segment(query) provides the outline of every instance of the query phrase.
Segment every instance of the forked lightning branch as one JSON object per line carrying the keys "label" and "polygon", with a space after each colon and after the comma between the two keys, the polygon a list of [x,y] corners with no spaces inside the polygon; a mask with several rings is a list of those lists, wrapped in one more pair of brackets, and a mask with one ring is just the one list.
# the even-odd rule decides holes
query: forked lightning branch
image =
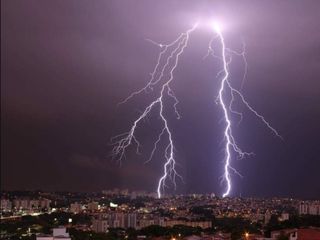
{"label": "forked lightning branch", "polygon": [[[125,158],[126,152],[130,146],[134,146],[138,154],[141,144],[137,136],[138,126],[143,128],[143,120],[148,117],[151,113],[156,111],[162,123],[152,149],[149,157],[146,162],[151,161],[160,144],[166,144],[162,153],[163,159],[163,169],[157,185],[157,192],[159,199],[164,193],[169,181],[173,184],[174,188],[177,188],[176,178],[182,178],[177,171],[177,162],[175,158],[175,150],[173,138],[174,131],[171,129],[170,124],[164,110],[169,107],[174,109],[174,112],[178,120],[181,116],[177,108],[179,102],[171,86],[172,81],[174,81],[174,71],[178,67],[179,59],[188,45],[190,36],[198,28],[199,22],[190,29],[183,33],[176,39],[172,42],[168,44],[159,44],[153,41],[160,49],[156,64],[149,80],[145,86],[139,90],[135,91],[119,104],[124,104],[137,95],[145,93],[159,89],[156,97],[146,106],[142,112],[133,122],[131,126],[127,131],[116,136],[111,139],[113,146],[112,154],[115,159],[120,162]],[[223,160],[223,171],[222,180],[226,188],[221,196],[225,197],[230,195],[232,188],[231,173],[235,173],[241,176],[239,172],[232,166],[232,152],[234,152],[240,159],[252,153],[242,151],[236,142],[235,138],[232,131],[233,124],[231,118],[232,113],[238,115],[242,118],[242,113],[236,110],[234,106],[235,99],[240,99],[242,104],[275,134],[276,136],[281,137],[278,133],[265,118],[254,109],[246,100],[239,89],[234,88],[229,78],[229,65],[234,54],[242,56],[246,66],[246,61],[244,53],[238,53],[226,47],[224,38],[221,27],[215,22],[209,26],[214,32],[215,35],[209,43],[209,47],[208,56],[213,54],[213,52],[221,52],[213,56],[220,58],[222,67],[220,73],[224,76],[220,77],[220,88],[213,95],[218,95],[216,103],[221,107],[225,126],[223,130],[224,136],[224,146],[225,156]],[[212,44],[215,39],[220,42],[220,51],[213,51]],[[166,106],[165,101],[166,98],[173,98],[172,105]]]}

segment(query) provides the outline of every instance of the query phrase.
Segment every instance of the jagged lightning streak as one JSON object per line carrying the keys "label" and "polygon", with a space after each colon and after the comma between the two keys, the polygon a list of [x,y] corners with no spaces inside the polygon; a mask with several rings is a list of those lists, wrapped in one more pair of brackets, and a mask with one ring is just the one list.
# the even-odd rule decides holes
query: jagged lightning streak
{"label": "jagged lightning streak", "polygon": [[[163,174],[159,180],[157,188],[157,194],[160,199],[162,192],[166,186],[166,182],[169,177],[176,189],[176,176],[181,177],[176,170],[176,161],[174,155],[174,144],[171,130],[170,130],[167,119],[164,113],[164,100],[165,96],[172,98],[174,101],[173,108],[177,118],[179,119],[180,115],[177,109],[178,100],[170,86],[170,84],[173,80],[173,73],[178,64],[179,58],[188,44],[190,33],[194,31],[197,26],[197,24],[184,33],[181,34],[176,40],[171,43],[166,45],[162,44],[158,44],[153,41],[148,40],[157,45],[163,50],[160,51],[156,65],[149,81],[142,89],[134,92],[121,102],[119,104],[125,103],[135,96],[143,92],[152,91],[158,83],[160,86],[159,96],[147,106],[138,118],[134,122],[130,130],[113,138],[112,141],[114,145],[113,151],[113,155],[120,162],[125,156],[126,149],[134,142],[137,146],[136,151],[139,152],[140,143],[135,136],[138,124],[157,106],[159,106],[159,115],[163,125],[163,127],[155,143],[149,158],[146,162],[150,162],[157,148],[157,144],[161,141],[162,137],[166,134],[168,138],[168,142],[164,154],[165,162],[163,166]],[[165,59],[165,63],[161,64],[163,58]],[[166,76],[166,71],[169,71],[168,76]],[[169,56],[165,57],[167,53]]]}
{"label": "jagged lightning streak", "polygon": [[[218,101],[222,109],[224,114],[224,118],[226,125],[224,130],[225,146],[225,153],[224,172],[223,179],[226,183],[227,186],[225,191],[222,196],[225,197],[230,194],[232,185],[231,181],[230,170],[240,175],[231,165],[231,152],[232,150],[241,158],[252,153],[245,152],[241,150],[239,146],[238,146],[232,133],[232,122],[230,116],[233,113],[238,115],[242,118],[242,113],[235,111],[232,107],[235,100],[235,94],[239,97],[244,105],[258,118],[277,136],[281,138],[279,134],[270,124],[264,117],[251,107],[239,90],[235,89],[231,84],[229,80],[229,73],[228,66],[231,61],[231,54],[235,54],[235,52],[227,48],[226,49],[224,38],[221,31],[220,27],[216,24],[214,24],[214,29],[221,44],[221,57],[223,64],[223,69],[220,71],[224,74],[222,78],[218,96]],[[230,91],[231,97],[229,104],[227,102],[226,95],[226,89]],[[209,49],[208,53],[210,53],[212,49],[211,47],[212,41],[210,41],[209,45]],[[227,55],[229,55],[229,59],[227,59]],[[247,63],[244,57],[245,63],[246,65]],[[244,53],[240,55],[244,56]]]}

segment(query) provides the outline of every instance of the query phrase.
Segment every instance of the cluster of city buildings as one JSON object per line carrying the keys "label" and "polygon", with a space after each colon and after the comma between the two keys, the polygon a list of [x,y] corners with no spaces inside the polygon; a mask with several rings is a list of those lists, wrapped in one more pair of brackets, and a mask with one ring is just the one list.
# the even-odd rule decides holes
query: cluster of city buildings
{"label": "cluster of city buildings", "polygon": [[3,214],[2,213],[11,212],[23,214],[30,214],[42,212],[46,212],[50,211],[50,208],[51,200],[47,199],[28,199],[24,198],[11,200],[3,198],[1,200],[0,210],[1,208],[1,215]]}
{"label": "cluster of city buildings", "polygon": [[102,213],[98,214],[93,218],[92,225],[92,230],[96,232],[107,232],[109,228],[132,228],[137,229],[138,224],[137,223],[137,215],[138,214],[134,213],[112,212],[114,213],[105,213],[107,214]]}
{"label": "cluster of city buildings", "polygon": [[[141,229],[153,225],[158,225],[164,227],[171,227],[177,225],[183,225],[193,227],[199,227],[203,229],[212,228],[212,223],[210,217],[220,218],[229,217],[240,217],[248,220],[253,223],[259,222],[265,225],[268,223],[273,215],[277,215],[279,221],[287,221],[292,213],[320,215],[320,202],[316,201],[303,202],[291,199],[259,199],[227,198],[223,199],[217,198],[213,195],[202,195],[196,194],[180,196],[173,196],[161,199],[151,198],[149,194],[141,193],[140,197],[142,196],[146,197],[143,202],[143,206],[136,208],[133,203],[116,204],[112,202],[108,205],[102,205],[97,201],[82,203],[77,202],[70,204],[68,211],[76,214],[84,212],[91,215],[92,219],[92,230],[98,232],[105,232],[110,228],[128,228]],[[131,193],[125,190],[103,191],[103,194],[107,197],[120,195],[131,199],[136,199],[136,192],[132,197]],[[207,212],[210,216],[206,218],[203,211]],[[202,210],[200,212],[196,211],[198,207]]]}
{"label": "cluster of city buildings", "polygon": [[[127,190],[114,189],[93,194],[77,193],[48,193],[42,194],[37,197],[2,196],[1,201],[1,218],[7,214],[15,216],[56,211],[57,212],[65,212],[73,214],[83,214],[87,216],[91,219],[91,223],[87,225],[79,225],[73,224],[71,218],[72,227],[85,231],[91,230],[98,233],[105,233],[112,228],[116,228],[127,229],[132,228],[138,230],[154,225],[165,227],[173,227],[177,225],[181,225],[203,229],[212,229],[212,219],[227,218],[240,218],[266,226],[272,217],[277,216],[279,222],[288,220],[292,214],[297,215],[320,215],[320,201],[303,201],[291,199],[283,199],[276,198],[268,199],[246,198],[218,198],[211,194],[204,195],[198,194],[167,196],[158,200],[155,194],[141,191],[137,191],[131,192]],[[296,236],[302,236],[308,234],[318,234],[318,229],[309,230],[290,229],[272,233],[271,239],[275,239],[280,234],[285,234],[291,240],[301,240]],[[70,239],[67,233],[60,229],[56,229],[52,236],[39,236],[38,240],[65,239]],[[204,236],[200,239],[221,240],[231,239],[229,235],[225,233],[216,233],[215,236]],[[250,234],[244,239],[248,240],[255,239],[266,239],[262,236]],[[198,236],[192,236],[197,240]]]}
{"label": "cluster of city buildings", "polygon": [[[287,229],[272,231],[270,237],[265,237],[260,234],[256,234],[244,233],[240,240],[277,240],[283,238],[290,240],[320,240],[320,228],[304,228],[302,229]],[[229,233],[217,232],[213,234],[203,234],[199,236],[194,235],[183,237],[179,235],[171,237],[170,240],[231,240],[231,234]],[[62,227],[54,228],[52,235],[38,235],[35,240],[72,240],[66,228]],[[156,238],[148,238],[154,240],[169,240],[165,237],[158,237]],[[148,237],[141,235],[137,236],[137,240],[144,240]]]}
{"label": "cluster of city buildings", "polygon": [[116,189],[107,190],[103,190],[102,193],[107,196],[122,196],[129,197],[132,199],[134,199],[138,197],[145,197],[156,198],[158,197],[157,193],[153,192],[141,191],[131,191],[127,189],[122,189],[114,188]]}
{"label": "cluster of city buildings", "polygon": [[129,228],[133,228],[137,230],[145,228],[150,226],[157,225],[163,227],[172,227],[178,225],[182,225],[192,227],[198,227],[202,229],[207,229],[212,227],[212,221],[210,220],[204,221],[206,220],[192,220],[184,219],[186,220],[173,219],[157,216],[159,215],[145,214],[130,213],[116,212],[104,214],[99,214],[94,217],[92,223],[92,230],[96,232],[107,232],[109,228],[122,228],[126,229]]}
{"label": "cluster of city buildings", "polygon": [[307,215],[305,214],[314,215],[320,215],[320,201],[304,201],[300,203],[299,206],[298,210],[300,215]]}

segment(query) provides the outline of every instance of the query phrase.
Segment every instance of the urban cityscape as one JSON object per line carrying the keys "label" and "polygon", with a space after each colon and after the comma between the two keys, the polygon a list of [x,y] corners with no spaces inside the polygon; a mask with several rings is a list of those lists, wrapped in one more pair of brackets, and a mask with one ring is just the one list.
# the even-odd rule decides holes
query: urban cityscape
{"label": "urban cityscape", "polygon": [[260,199],[256,198],[220,198],[212,194],[198,194],[165,196],[161,199],[157,199],[157,194],[140,191],[133,191],[115,189],[92,193],[52,192],[3,192],[1,200],[1,239],[35,239],[43,240],[56,239],[74,239],[188,239],[209,239],[213,240],[236,239],[277,239],[288,236],[292,239],[298,235],[304,236],[308,239],[319,239],[320,215],[320,201],[304,201],[295,199],[281,198]]}
{"label": "urban cityscape", "polygon": [[320,111],[320,1],[269,0],[265,1],[209,0],[1,0],[1,133],[0,238],[6,240],[320,240],[320,159],[319,155]]}

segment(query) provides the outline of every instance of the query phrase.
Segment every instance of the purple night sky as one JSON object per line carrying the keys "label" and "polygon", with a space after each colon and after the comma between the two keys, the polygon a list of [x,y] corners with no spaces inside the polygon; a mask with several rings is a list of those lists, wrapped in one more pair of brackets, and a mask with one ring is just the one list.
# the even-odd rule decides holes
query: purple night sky
{"label": "purple night sky", "polygon": [[[137,155],[132,147],[121,167],[110,160],[110,137],[128,130],[132,122],[148,103],[149,94],[142,94],[126,104],[117,107],[117,103],[146,83],[155,64],[159,48],[144,39],[149,38],[158,42],[168,43],[193,25],[196,20],[218,18],[225,26],[224,34],[227,46],[236,50],[241,50],[242,39],[247,47],[248,74],[242,92],[253,107],[264,116],[277,129],[285,140],[279,140],[258,120],[244,108],[244,120],[233,130],[240,146],[245,150],[255,152],[255,156],[232,162],[245,178],[232,175],[234,185],[233,196],[285,196],[307,198],[320,198],[320,159],[319,155],[320,111],[320,2],[316,0],[304,1],[177,1],[136,0],[132,1],[38,0],[8,0],[1,3],[1,189],[31,189],[93,191],[116,187],[154,191],[162,171],[163,160],[159,152],[150,164],[144,164],[160,126],[146,122],[139,129],[139,138],[143,146],[141,155]],[[212,33],[209,29],[199,28],[192,35],[188,46],[179,63],[172,86],[180,102],[178,108],[183,118],[177,121],[172,114],[169,118],[176,145],[176,158],[185,183],[179,182],[177,193],[210,192],[221,194],[224,187],[219,183],[223,170],[223,125],[221,109],[215,103],[220,81],[215,76],[222,66],[213,58],[204,59]],[[235,58],[230,68],[231,80],[236,86],[240,86],[243,73],[243,61]],[[156,113],[148,120],[157,122]]]}

